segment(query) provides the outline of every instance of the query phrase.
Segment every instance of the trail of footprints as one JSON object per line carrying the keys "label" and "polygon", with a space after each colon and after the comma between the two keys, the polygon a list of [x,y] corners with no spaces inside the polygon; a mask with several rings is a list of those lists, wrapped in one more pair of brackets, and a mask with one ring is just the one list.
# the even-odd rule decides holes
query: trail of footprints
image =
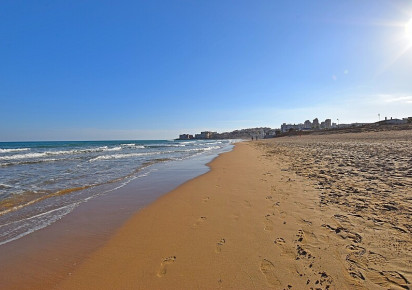
{"label": "trail of footprints", "polygon": [[[288,256],[297,262],[303,264],[303,274],[298,271],[299,276],[306,280],[306,285],[314,289],[329,289],[333,282],[332,278],[316,264],[316,257],[305,247],[305,236],[304,231],[299,229],[293,242],[294,246],[287,242],[283,237],[279,237],[274,240],[274,244],[280,248],[282,255]],[[357,234],[350,231],[343,227],[335,227],[328,225],[323,226],[339,235],[343,238],[353,242],[347,247],[348,253],[346,259],[348,271],[353,278],[365,280],[365,278],[359,269],[371,265],[384,265],[387,261],[382,255],[368,251],[357,244],[361,242],[361,237]],[[381,271],[375,270],[369,278],[375,283],[384,287],[393,283],[399,285],[405,285],[409,283],[402,274],[394,271]],[[260,266],[260,270],[264,275],[268,283],[275,287],[283,286],[276,275],[277,270],[273,262],[267,259],[262,259]],[[161,261],[160,268],[157,274],[158,277],[164,277],[167,273],[168,269],[176,260],[176,256],[170,256]],[[271,218],[276,213],[270,213],[265,216],[265,224],[264,231],[273,231],[273,222]],[[226,243],[226,238],[221,238],[216,244],[215,252],[220,254]],[[270,194],[264,198],[271,203],[271,208],[275,208],[279,206],[279,202],[274,202],[274,197]],[[198,227],[208,219],[202,215],[193,225],[194,229]],[[210,197],[206,197],[201,200],[205,203],[209,201]],[[280,217],[284,218],[286,214],[278,211]],[[245,200],[245,206],[251,206],[250,202]],[[275,193],[276,189],[273,185],[271,191]],[[311,279],[307,276],[316,277],[315,279]],[[292,288],[292,285],[287,285],[287,288]],[[334,217],[338,219],[342,217]]]}
{"label": "trail of footprints", "polygon": [[[389,287],[396,285],[402,288],[408,287],[409,281],[400,273],[396,271],[385,271],[381,270],[388,262],[386,258],[381,254],[370,251],[361,246],[362,238],[359,234],[350,230],[350,223],[347,216],[337,215],[332,217],[337,221],[338,226],[332,226],[328,224],[321,225],[349,243],[346,248],[348,253],[345,260],[347,270],[350,276],[356,280],[365,280],[366,278],[362,272],[362,269],[368,269],[368,278],[374,283],[383,287]],[[333,278],[329,275],[317,265],[315,256],[309,251],[305,245],[305,232],[301,229],[297,231],[295,239],[293,241],[294,246],[287,242],[283,237],[279,237],[274,240],[274,244],[281,250],[282,256],[286,256],[303,265],[304,272],[298,275],[307,281],[305,281],[307,286],[313,289],[329,289],[333,283]],[[276,276],[276,268],[271,260],[263,259],[260,266],[260,270],[265,276],[269,284],[276,287],[283,286]],[[273,222],[271,219],[275,213],[265,215],[265,224],[264,231],[273,231]],[[274,199],[272,195],[269,195],[264,198],[273,204]],[[278,201],[271,206],[275,208],[280,205]],[[306,224],[311,225],[311,221],[303,220]],[[279,213],[281,218],[285,217],[285,213]],[[316,277],[311,279],[307,276]]]}
{"label": "trail of footprints", "polygon": [[[165,276],[166,275],[171,264],[175,263],[176,259],[177,259],[176,256],[172,256],[162,259],[160,266],[160,268],[157,273],[157,277],[161,278]],[[215,252],[218,253],[222,252],[223,247],[226,243],[226,238],[222,238],[216,243],[216,247]],[[192,228],[196,228],[198,227],[207,220],[207,217],[203,216],[202,216],[193,224]],[[207,202],[211,199],[208,197],[202,198],[202,202]]]}
{"label": "trail of footprints", "polygon": [[[274,244],[280,249],[282,257],[283,256],[290,259],[290,263],[298,263],[304,267],[297,267],[296,271],[301,278],[304,279],[304,284],[313,289],[329,289],[332,285],[333,281],[332,277],[319,267],[316,262],[316,258],[307,248],[305,244],[305,234],[303,230],[299,229],[296,234],[295,238],[292,243],[288,242],[282,237],[278,237],[274,240]],[[260,266],[260,270],[265,276],[267,281],[270,285],[275,287],[292,288],[294,285],[282,285],[282,284],[276,274],[278,272],[273,262],[267,259],[262,259]],[[280,202],[275,200],[271,193],[276,191],[276,187],[272,186],[270,191],[272,192],[264,198],[271,204],[270,208],[275,209],[276,213],[269,213],[265,215],[265,222],[264,231],[273,231],[273,224],[272,217],[276,215],[281,218],[286,218],[286,213],[278,210]],[[304,220],[306,224],[311,225],[311,222]],[[298,268],[302,269],[299,273]]]}
{"label": "trail of footprints", "polygon": [[[328,289],[332,286],[333,280],[331,276],[330,276],[316,264],[316,258],[307,248],[305,244],[305,236],[304,231],[300,229],[297,232],[294,240],[293,241],[294,246],[289,243],[283,238],[279,237],[274,240],[274,244],[280,249],[283,255],[290,257],[292,263],[297,263],[302,265],[304,267],[296,267],[298,276],[305,280],[305,284],[309,287],[315,289]],[[299,268],[304,270],[298,271]]]}

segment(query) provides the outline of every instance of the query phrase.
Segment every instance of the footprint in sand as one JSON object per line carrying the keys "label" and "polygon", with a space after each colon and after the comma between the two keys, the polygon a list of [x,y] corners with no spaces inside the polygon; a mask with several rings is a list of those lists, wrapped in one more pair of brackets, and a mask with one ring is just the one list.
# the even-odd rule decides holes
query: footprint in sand
{"label": "footprint in sand", "polygon": [[176,261],[176,256],[171,256],[162,260],[160,269],[158,273],[157,274],[158,277],[162,277],[166,275],[168,267],[168,266]]}
{"label": "footprint in sand", "polygon": [[269,214],[268,213],[265,217],[265,225],[264,230],[267,231],[272,231],[273,229],[273,222],[270,218],[271,215]]}
{"label": "footprint in sand", "polygon": [[206,203],[207,202],[208,202],[210,198],[208,197],[206,197],[202,199],[202,202]]}
{"label": "footprint in sand", "polygon": [[223,245],[227,242],[226,241],[223,237],[217,244],[216,248],[216,252],[219,253],[223,250],[222,249]]}
{"label": "footprint in sand", "polygon": [[272,207],[279,207],[280,206],[280,202],[279,201],[274,203],[273,202]]}
{"label": "footprint in sand", "polygon": [[281,251],[281,255],[283,256],[285,255],[291,258],[295,258],[295,256],[293,252],[292,248],[286,245],[286,242],[283,237],[282,239],[281,237],[279,238],[277,238],[274,242],[279,248]]}
{"label": "footprint in sand", "polygon": [[204,216],[201,216],[193,225],[192,227],[195,228],[199,227],[202,223],[203,223],[208,219]]}
{"label": "footprint in sand", "polygon": [[286,218],[287,215],[286,212],[282,211],[276,207],[279,205],[276,203],[273,206],[272,204],[272,208],[274,208],[277,213],[282,219]]}
{"label": "footprint in sand", "polygon": [[273,286],[277,286],[278,287],[282,285],[276,275],[276,268],[272,262],[266,259],[263,259],[261,263],[260,268],[261,272],[265,275],[267,282]]}

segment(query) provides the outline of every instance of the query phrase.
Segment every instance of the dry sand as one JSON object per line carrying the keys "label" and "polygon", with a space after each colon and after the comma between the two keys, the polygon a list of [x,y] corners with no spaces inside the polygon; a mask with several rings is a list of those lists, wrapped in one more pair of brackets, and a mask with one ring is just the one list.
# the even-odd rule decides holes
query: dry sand
{"label": "dry sand", "polygon": [[138,213],[123,226],[106,245],[95,252],[71,273],[55,288],[62,289],[214,289],[221,288],[244,289],[286,288],[299,289],[385,289],[389,288],[410,289],[412,279],[412,232],[411,221],[412,155],[412,131],[396,132],[365,133],[319,136],[287,137],[265,141],[239,143],[232,152],[221,155],[210,164],[212,171],[186,183]]}

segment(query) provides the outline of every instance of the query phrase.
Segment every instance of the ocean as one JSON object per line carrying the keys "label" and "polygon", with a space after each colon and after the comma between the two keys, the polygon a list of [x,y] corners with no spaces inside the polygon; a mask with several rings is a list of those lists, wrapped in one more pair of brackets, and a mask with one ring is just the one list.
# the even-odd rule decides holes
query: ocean
{"label": "ocean", "polygon": [[126,185],[132,180],[150,178],[151,173],[164,165],[177,164],[186,160],[201,158],[207,162],[220,153],[231,150],[234,140],[198,140],[182,141],[160,140],[132,140],[128,141],[96,141],[42,142],[0,142],[0,245],[10,242],[52,224],[71,212],[79,205],[103,194],[109,194]]}

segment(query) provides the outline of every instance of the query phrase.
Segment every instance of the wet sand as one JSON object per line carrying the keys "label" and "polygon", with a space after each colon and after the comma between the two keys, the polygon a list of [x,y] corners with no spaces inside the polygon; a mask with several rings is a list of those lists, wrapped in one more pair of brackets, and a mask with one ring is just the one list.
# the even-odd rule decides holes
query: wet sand
{"label": "wet sand", "polygon": [[138,213],[125,224],[107,244],[99,249],[59,285],[59,289],[122,289],[126,288],[155,289],[207,289],[224,288],[247,289],[283,288],[306,289],[410,289],[412,277],[411,192],[411,165],[412,131],[399,132],[385,132],[280,138],[266,141],[239,143],[232,152],[223,154],[212,162],[210,172],[186,183]]}
{"label": "wet sand", "polygon": [[[80,205],[71,213],[49,226],[18,239],[0,246],[0,289],[54,289],[59,282],[64,279],[83,261],[92,253],[105,244],[117,230],[121,226],[140,209],[155,201],[159,196],[163,195],[184,182],[208,171],[208,167],[204,165],[215,156],[201,156],[192,159],[161,164],[157,164],[148,169],[152,171],[147,177],[134,179],[120,188],[121,183],[112,184],[110,188],[118,188],[94,198]],[[95,190],[100,193],[106,191],[108,187],[100,187]]]}

